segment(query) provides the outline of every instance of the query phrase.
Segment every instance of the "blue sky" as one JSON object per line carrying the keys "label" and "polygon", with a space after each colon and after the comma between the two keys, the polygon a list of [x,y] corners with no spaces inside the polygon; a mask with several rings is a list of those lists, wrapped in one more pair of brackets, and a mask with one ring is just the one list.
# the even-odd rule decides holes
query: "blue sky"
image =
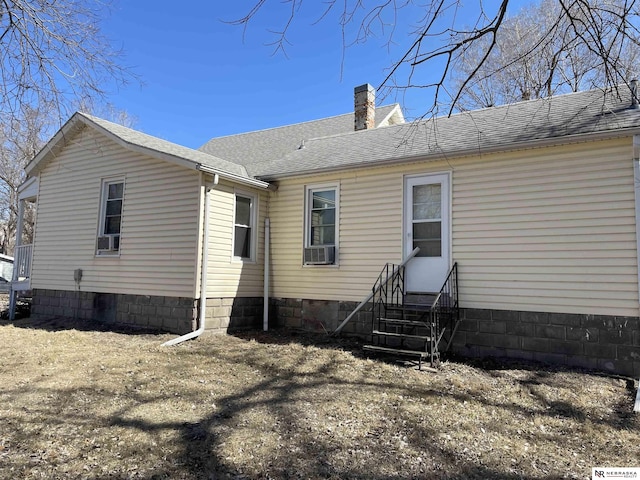
{"label": "blue sky", "polygon": [[[292,29],[286,57],[266,45],[275,38],[267,30],[280,28],[286,18],[291,4],[277,0],[272,0],[243,33],[243,28],[222,22],[242,17],[257,0],[170,2],[166,0],[120,0],[104,24],[104,32],[125,54],[123,63],[140,77],[142,85],[131,84],[110,95],[108,100],[118,109],[125,110],[136,119],[136,129],[195,149],[213,137],[301,122],[353,111],[353,87],[366,83],[376,86],[386,77],[386,68],[398,56],[409,36],[398,35],[399,44],[389,51],[381,38],[347,49],[341,73],[342,41],[337,23],[330,18],[313,25],[323,9],[319,0],[305,2],[299,11]],[[401,98],[391,98],[379,103],[400,102],[409,117],[421,114],[432,99],[423,92],[415,91]],[[405,18],[397,23],[410,24]]]}

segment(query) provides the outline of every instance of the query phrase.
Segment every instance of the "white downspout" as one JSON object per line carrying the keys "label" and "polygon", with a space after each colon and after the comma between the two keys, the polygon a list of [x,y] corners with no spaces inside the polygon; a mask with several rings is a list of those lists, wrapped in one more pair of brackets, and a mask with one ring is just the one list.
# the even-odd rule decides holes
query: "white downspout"
{"label": "white downspout", "polygon": [[201,273],[201,284],[199,322],[199,327],[195,330],[191,332],[164,343],[160,346],[172,346],[180,343],[184,341],[199,337],[205,331],[207,283],[207,273],[209,237],[209,204],[210,206],[209,192],[219,183],[219,176],[215,173],[212,188],[205,187],[204,215],[203,228],[204,228]]}
{"label": "white downspout", "polygon": [[265,228],[264,261],[264,278],[263,285],[264,283],[263,302],[263,330],[268,332],[269,310],[269,278],[270,274],[269,270],[270,264],[270,219],[265,217]]}

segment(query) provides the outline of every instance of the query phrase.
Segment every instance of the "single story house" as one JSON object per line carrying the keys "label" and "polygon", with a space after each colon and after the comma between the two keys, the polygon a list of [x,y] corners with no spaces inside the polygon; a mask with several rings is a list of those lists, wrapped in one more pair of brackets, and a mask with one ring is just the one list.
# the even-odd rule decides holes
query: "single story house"
{"label": "single story house", "polygon": [[[640,372],[640,234],[640,110],[630,90],[581,92],[406,123],[399,105],[376,107],[373,88],[367,85],[356,88],[354,113],[299,124],[212,139],[196,151],[83,113],[75,113],[26,168],[27,177],[19,198],[38,204],[33,245],[19,245],[31,268],[15,288],[31,288],[33,295],[32,315],[57,315],[145,326],[183,334],[199,328],[218,330],[261,325],[268,310],[270,325],[332,332],[368,294],[386,262],[400,263],[418,246],[421,253],[406,264],[406,290],[412,292],[437,292],[455,261],[457,265],[461,321],[451,348],[464,355],[495,355],[565,363],[638,376]],[[372,328],[365,315],[356,315],[342,332],[365,334]]]}

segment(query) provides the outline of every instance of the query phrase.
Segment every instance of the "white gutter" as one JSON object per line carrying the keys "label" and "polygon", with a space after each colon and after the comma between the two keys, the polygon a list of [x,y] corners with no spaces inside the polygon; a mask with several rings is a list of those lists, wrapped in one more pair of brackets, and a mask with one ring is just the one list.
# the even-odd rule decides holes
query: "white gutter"
{"label": "white gutter", "polygon": [[199,327],[195,330],[191,332],[164,343],[160,346],[172,346],[188,340],[199,337],[205,330],[207,285],[207,272],[209,236],[209,207],[210,203],[209,196],[209,191],[216,187],[219,181],[219,175],[215,173],[214,178],[213,185],[210,190],[206,185],[205,188],[204,214],[203,229],[204,227],[202,254],[201,279],[201,284],[199,322]]}
{"label": "white gutter", "polygon": [[270,248],[270,219],[265,217],[264,264],[264,278],[263,285],[264,283],[263,302],[263,330],[268,332],[269,310],[269,270],[270,258],[269,254]]}
{"label": "white gutter", "polygon": [[267,189],[271,186],[269,183],[264,181],[231,173],[227,172],[222,172],[212,167],[202,164],[198,164],[196,168],[197,170],[214,175],[221,175],[225,178],[236,182],[260,188]]}

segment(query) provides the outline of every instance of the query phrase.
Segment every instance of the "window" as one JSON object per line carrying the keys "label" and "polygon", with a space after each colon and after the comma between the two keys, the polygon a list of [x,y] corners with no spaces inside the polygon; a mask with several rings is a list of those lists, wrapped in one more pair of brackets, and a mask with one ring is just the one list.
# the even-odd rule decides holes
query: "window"
{"label": "window", "polygon": [[334,264],[338,240],[338,230],[337,225],[338,217],[338,188],[335,184],[330,186],[318,186],[308,187],[306,191],[305,234],[305,240],[304,264]]}
{"label": "window", "polygon": [[441,184],[426,184],[424,185],[414,185],[412,193],[413,199],[413,247],[420,247],[419,257],[442,257],[441,235],[442,215],[441,195]]}
{"label": "window", "polygon": [[120,241],[124,186],[124,180],[119,180],[115,181],[103,181],[101,200],[101,212],[97,243],[97,253],[100,255],[118,254],[120,249]]}
{"label": "window", "polygon": [[234,230],[233,254],[234,258],[248,260],[255,260],[255,250],[254,246],[255,242],[255,196],[244,194],[235,194],[235,201]]}

